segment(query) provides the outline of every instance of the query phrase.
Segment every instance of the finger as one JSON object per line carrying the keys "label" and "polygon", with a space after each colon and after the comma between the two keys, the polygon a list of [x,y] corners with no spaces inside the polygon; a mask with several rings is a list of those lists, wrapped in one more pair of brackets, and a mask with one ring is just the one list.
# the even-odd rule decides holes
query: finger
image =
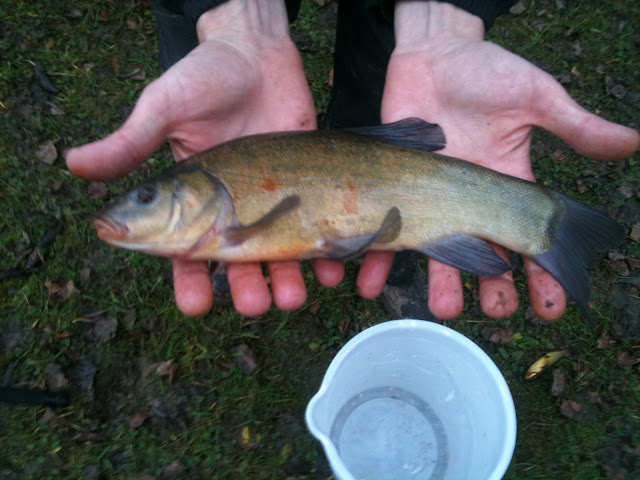
{"label": "finger", "polygon": [[191,316],[203,315],[208,312],[212,305],[213,301],[213,293],[210,274],[207,263],[202,261],[190,261],[178,259],[173,259],[173,271],[175,298],[179,309],[185,314]]}
{"label": "finger", "polygon": [[547,321],[552,321],[561,317],[566,309],[567,300],[565,291],[559,282],[549,273],[532,260],[524,257],[530,295],[530,302],[535,314],[540,318]]}
{"label": "finger", "polygon": [[130,116],[120,128],[105,138],[98,141],[70,149],[65,155],[68,168],[76,175],[89,180],[107,180],[120,177],[130,172],[162,144],[166,137],[167,123],[166,116],[161,109],[164,103],[162,91],[150,84],[142,94]]}
{"label": "finger", "polygon": [[540,100],[537,105],[537,124],[557,135],[583,155],[602,160],[617,160],[633,155],[640,146],[640,134],[633,129],[607,121],[589,112],[577,104],[555,80],[550,75],[544,83],[543,90],[539,96]]}
{"label": "finger", "polygon": [[277,308],[284,311],[293,310],[301,307],[307,299],[307,294],[303,278],[299,261],[283,261],[281,262],[270,262],[267,266],[271,281],[274,302]]}
{"label": "finger", "polygon": [[387,251],[372,250],[366,253],[358,274],[357,283],[358,290],[361,296],[368,299],[372,299],[378,296],[382,291],[384,287],[390,270],[392,265],[395,252]]}
{"label": "finger", "polygon": [[[518,296],[513,279],[513,275],[512,271],[508,271],[497,277],[491,277],[479,276],[479,290],[481,307],[483,312],[488,316],[494,318],[504,318],[513,314],[518,309]],[[508,262],[508,256],[506,251],[503,247],[493,244],[491,244],[495,252],[503,259]]]}
{"label": "finger", "polygon": [[260,263],[234,263],[227,266],[227,275],[230,285],[232,300],[237,311],[243,315],[251,317],[255,317],[264,314],[271,307],[271,295],[265,279],[262,273],[262,269]]}
{"label": "finger", "polygon": [[444,319],[451,319],[459,316],[462,312],[464,304],[461,279],[459,270],[455,268],[430,258],[428,265],[428,271],[429,275],[428,284],[428,305],[430,310],[437,318]]}
{"label": "finger", "polygon": [[341,283],[344,277],[344,263],[336,260],[328,259],[313,259],[313,265],[314,271],[318,280],[322,286],[330,288],[334,287]]}

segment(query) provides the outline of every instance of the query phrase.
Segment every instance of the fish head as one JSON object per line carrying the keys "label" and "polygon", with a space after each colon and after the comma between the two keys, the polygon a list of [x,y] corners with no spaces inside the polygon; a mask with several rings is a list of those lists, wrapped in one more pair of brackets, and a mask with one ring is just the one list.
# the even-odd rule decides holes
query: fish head
{"label": "fish head", "polygon": [[115,203],[97,215],[94,222],[98,237],[113,246],[162,256],[177,257],[186,255],[203,238],[231,223],[233,218],[233,208],[230,196],[219,179],[209,172],[197,166],[180,165],[141,185],[119,198]]}

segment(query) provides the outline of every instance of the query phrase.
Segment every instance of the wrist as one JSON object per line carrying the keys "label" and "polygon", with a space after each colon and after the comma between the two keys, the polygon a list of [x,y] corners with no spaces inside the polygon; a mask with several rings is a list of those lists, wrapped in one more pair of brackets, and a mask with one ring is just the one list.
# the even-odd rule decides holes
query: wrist
{"label": "wrist", "polygon": [[484,40],[484,21],[479,17],[451,4],[432,1],[410,0],[396,0],[394,24],[396,41],[396,52],[409,52],[435,40],[448,42],[452,40],[479,41]]}
{"label": "wrist", "polygon": [[284,0],[230,0],[206,11],[199,17],[196,25],[198,38],[201,43],[207,40],[228,37],[235,39],[251,37],[260,37],[261,42],[274,42],[289,40],[288,16]]}

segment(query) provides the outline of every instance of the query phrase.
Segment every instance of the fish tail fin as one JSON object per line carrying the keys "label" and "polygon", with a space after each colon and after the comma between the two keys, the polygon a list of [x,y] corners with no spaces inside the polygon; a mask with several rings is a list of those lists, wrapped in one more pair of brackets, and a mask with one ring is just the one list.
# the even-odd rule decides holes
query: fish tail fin
{"label": "fish tail fin", "polygon": [[372,126],[348,128],[342,129],[343,131],[369,137],[375,140],[397,146],[417,149],[425,151],[433,151],[443,149],[446,145],[446,137],[441,127],[436,124],[429,123],[419,118],[408,118],[392,123]]}
{"label": "fish tail fin", "polygon": [[593,325],[589,304],[591,281],[588,271],[598,253],[612,248],[624,241],[624,230],[621,225],[604,214],[592,208],[565,195],[555,192],[562,200],[566,208],[566,215],[558,229],[553,250],[532,257],[536,262],[548,271],[556,278],[579,307],[589,324]]}

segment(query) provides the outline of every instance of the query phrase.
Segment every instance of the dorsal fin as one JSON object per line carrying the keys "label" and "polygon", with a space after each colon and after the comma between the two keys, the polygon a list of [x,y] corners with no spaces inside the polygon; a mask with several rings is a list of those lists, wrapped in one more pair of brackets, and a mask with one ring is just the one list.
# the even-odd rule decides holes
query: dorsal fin
{"label": "dorsal fin", "polygon": [[436,124],[429,123],[419,118],[413,118],[404,119],[393,123],[373,126],[340,129],[343,131],[360,135],[366,136],[378,141],[398,146],[417,149],[425,151],[432,151],[439,150],[445,147],[446,143],[446,137],[441,127]]}

